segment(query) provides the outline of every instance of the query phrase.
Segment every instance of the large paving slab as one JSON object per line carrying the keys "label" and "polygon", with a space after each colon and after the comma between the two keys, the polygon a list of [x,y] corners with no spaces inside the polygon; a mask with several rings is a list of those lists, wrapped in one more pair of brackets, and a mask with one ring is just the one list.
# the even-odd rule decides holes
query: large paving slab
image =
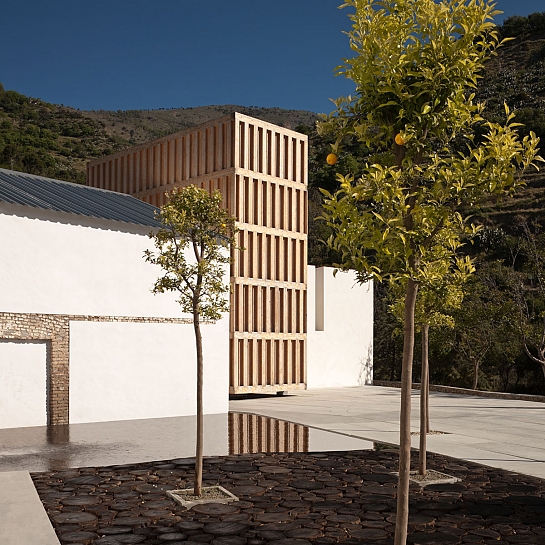
{"label": "large paving slab", "polygon": [[[428,437],[428,447],[430,451],[538,477],[545,479],[545,403],[518,400],[489,398],[448,393],[430,392],[430,406],[431,428],[445,433]],[[258,414],[378,442],[399,444],[400,389],[372,386],[350,388],[339,388],[299,391],[282,396],[252,396],[230,400],[230,410]],[[412,406],[411,423],[413,431],[419,431],[419,390],[412,393]],[[418,447],[419,437],[414,435],[413,446]]]}
{"label": "large paving slab", "polygon": [[50,521],[43,507],[34,485],[27,471],[0,472],[0,544],[5,545],[60,545]]}

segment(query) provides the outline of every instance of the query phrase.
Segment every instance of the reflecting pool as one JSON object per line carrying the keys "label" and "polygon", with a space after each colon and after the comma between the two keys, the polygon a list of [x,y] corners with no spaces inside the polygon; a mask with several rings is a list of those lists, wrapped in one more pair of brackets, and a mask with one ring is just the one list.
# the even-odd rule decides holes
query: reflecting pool
{"label": "reflecting pool", "polygon": [[[0,471],[26,470],[35,472],[78,467],[116,465],[150,461],[193,457],[195,452],[195,438],[196,430],[195,417],[174,417],[166,418],[65,425],[61,426],[0,429]],[[373,449],[373,442],[340,434],[307,427],[302,425],[252,414],[231,413],[204,416],[204,456],[223,456],[230,454],[269,452],[316,452]]]}

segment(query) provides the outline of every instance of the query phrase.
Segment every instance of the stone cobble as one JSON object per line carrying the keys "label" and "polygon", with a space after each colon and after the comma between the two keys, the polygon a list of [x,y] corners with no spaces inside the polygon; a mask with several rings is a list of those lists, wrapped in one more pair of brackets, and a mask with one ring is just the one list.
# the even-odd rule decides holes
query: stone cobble
{"label": "stone cobble", "polygon": [[[222,485],[239,497],[240,501],[225,505],[204,503],[187,511],[166,495],[166,490],[192,487],[193,460],[181,459],[117,466],[64,469],[32,474],[36,488],[62,544],[114,545],[127,543],[186,545],[321,545],[392,544],[395,520],[396,482],[397,453],[394,449],[337,453],[300,453],[248,454],[204,459],[203,485]],[[545,545],[545,481],[439,455],[429,454],[428,467],[457,477],[462,480],[454,484],[438,484],[425,487],[411,485],[408,543],[413,545],[450,544]]]}

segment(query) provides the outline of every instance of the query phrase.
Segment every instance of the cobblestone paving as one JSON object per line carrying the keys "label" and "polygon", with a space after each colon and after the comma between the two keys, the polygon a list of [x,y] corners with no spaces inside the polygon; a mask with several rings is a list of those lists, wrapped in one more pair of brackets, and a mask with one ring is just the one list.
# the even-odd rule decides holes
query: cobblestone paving
{"label": "cobblestone paving", "polygon": [[[165,491],[192,486],[193,460],[182,459],[120,466],[69,469],[32,474],[35,485],[62,544],[84,544],[105,545],[141,543],[147,545],[273,545],[392,544],[395,518],[395,499],[397,452],[392,450],[313,453],[248,454],[204,459],[204,485],[220,484],[238,496],[241,501],[226,505],[205,504],[186,511],[166,495]],[[461,478],[457,484],[431,485],[423,489],[411,484],[409,543],[419,545],[464,543],[494,545],[520,544],[545,545],[545,480],[431,454],[428,459],[428,467]]]}

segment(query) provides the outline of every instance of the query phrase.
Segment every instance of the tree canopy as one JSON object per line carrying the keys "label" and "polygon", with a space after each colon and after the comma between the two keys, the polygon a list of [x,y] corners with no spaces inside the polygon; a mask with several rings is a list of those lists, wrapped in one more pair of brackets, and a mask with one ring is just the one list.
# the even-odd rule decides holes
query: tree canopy
{"label": "tree canopy", "polygon": [[538,138],[532,133],[520,140],[513,114],[505,106],[506,124],[487,121],[481,116],[485,105],[474,101],[474,92],[487,60],[501,43],[492,18],[498,13],[487,0],[349,0],[340,7],[354,9],[350,15],[352,30],[347,33],[355,56],[339,66],[336,71],[355,82],[355,95],[335,100],[336,110],[320,122],[319,131],[337,136],[332,151],[342,148],[344,138],[352,134],[379,154],[354,175],[338,175],[340,189],[333,193],[325,191],[324,217],[332,233],[327,243],[340,255],[339,268],[356,270],[360,281],[371,278],[405,283],[399,475],[395,545],[404,545],[407,535],[410,458],[410,412],[416,302],[419,285],[432,285],[442,282],[445,275],[457,270],[464,274],[472,267],[471,260],[460,259],[458,253],[464,238],[478,232],[458,210],[462,204],[471,206],[485,195],[512,193],[522,182],[518,173],[542,160],[538,155]]}

